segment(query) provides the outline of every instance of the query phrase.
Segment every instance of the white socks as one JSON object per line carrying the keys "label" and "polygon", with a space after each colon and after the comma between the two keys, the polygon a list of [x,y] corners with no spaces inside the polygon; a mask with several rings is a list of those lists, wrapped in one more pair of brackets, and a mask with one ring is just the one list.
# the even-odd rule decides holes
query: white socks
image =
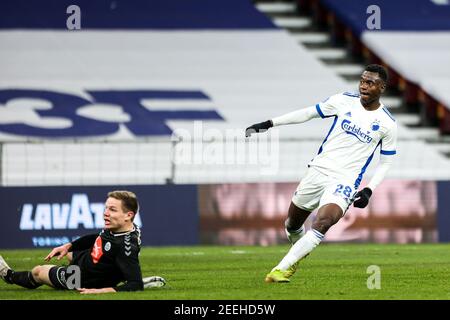
{"label": "white socks", "polygon": [[299,229],[291,232],[288,231],[286,227],[285,228],[285,232],[288,239],[292,245],[294,244],[301,238],[305,235],[305,227],[303,224]]}
{"label": "white socks", "polygon": [[316,246],[320,244],[321,240],[325,237],[319,231],[312,229],[306,233],[303,237],[294,244],[286,255],[282,260],[273,270],[278,269],[285,271],[299,260],[301,259],[311,252]]}

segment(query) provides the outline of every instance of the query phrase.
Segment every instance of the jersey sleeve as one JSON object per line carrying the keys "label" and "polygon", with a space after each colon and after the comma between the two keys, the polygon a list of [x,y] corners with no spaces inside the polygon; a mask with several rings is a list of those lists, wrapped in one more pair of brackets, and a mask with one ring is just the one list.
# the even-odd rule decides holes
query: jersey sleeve
{"label": "jersey sleeve", "polygon": [[316,109],[321,118],[325,118],[334,116],[338,114],[338,108],[340,103],[342,99],[342,94],[337,94],[332,96],[321,102],[316,104]]}
{"label": "jersey sleeve", "polygon": [[138,256],[139,252],[139,247],[135,240],[125,237],[123,244],[118,248],[119,251],[116,256],[116,262],[123,275],[125,280],[125,284],[113,288],[117,291],[132,291],[143,290],[143,286],[142,275]]}
{"label": "jersey sleeve", "polygon": [[83,236],[72,242],[72,245],[69,251],[71,252],[74,251],[79,251],[91,248],[94,244],[98,235],[99,234],[89,234],[91,235],[87,235]]}
{"label": "jersey sleeve", "polygon": [[391,156],[396,154],[397,134],[397,124],[395,123],[386,133],[383,137],[382,140],[380,152],[382,156]]}
{"label": "jersey sleeve", "polygon": [[319,116],[315,107],[314,106],[310,106],[310,107],[305,108],[295,111],[289,113],[278,117],[271,119],[273,126],[278,126],[282,125],[302,123],[312,119],[314,118],[318,118]]}

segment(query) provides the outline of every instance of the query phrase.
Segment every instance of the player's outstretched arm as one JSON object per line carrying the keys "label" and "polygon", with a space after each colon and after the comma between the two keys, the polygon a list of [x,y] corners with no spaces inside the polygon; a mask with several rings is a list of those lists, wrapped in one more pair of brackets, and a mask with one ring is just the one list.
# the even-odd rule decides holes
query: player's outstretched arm
{"label": "player's outstretched arm", "polygon": [[282,115],[274,118],[270,121],[272,121],[273,126],[277,126],[293,124],[297,124],[306,122],[312,119],[321,117],[316,106],[312,106],[304,108]]}
{"label": "player's outstretched arm", "polygon": [[110,287],[106,287],[108,288],[98,288],[100,289],[92,288],[79,288],[77,289],[80,294],[96,294],[109,293],[113,293],[117,292],[114,288]]}
{"label": "player's outstretched arm", "polygon": [[45,258],[44,260],[47,261],[51,260],[53,257],[58,256],[57,260],[61,260],[64,256],[66,256],[68,252],[72,251],[88,249],[89,248],[93,245],[95,241],[98,236],[98,234],[91,234],[82,237],[76,240],[71,243],[67,243],[58,247],[54,248]]}
{"label": "player's outstretched arm", "polygon": [[259,123],[255,124],[251,126],[246,129],[246,137],[250,137],[254,133],[259,133],[264,132],[271,128],[271,127],[283,125],[294,124],[302,123],[310,120],[314,118],[319,118],[320,116],[315,106],[309,107],[294,111],[278,117]]}
{"label": "player's outstretched arm", "polygon": [[46,256],[44,260],[47,261],[51,260],[53,257],[57,256],[57,260],[61,260],[63,257],[67,255],[72,246],[72,244],[71,243],[67,243],[65,244],[60,246],[52,249],[52,251]]}

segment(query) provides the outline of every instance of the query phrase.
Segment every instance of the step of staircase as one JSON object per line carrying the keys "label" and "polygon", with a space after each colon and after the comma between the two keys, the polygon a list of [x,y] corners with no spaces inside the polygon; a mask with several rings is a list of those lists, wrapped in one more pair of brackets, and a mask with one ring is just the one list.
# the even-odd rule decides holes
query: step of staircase
{"label": "step of staircase", "polygon": [[276,17],[273,19],[273,23],[278,27],[287,29],[291,28],[295,28],[295,30],[311,27],[312,23],[312,19],[311,18],[303,17]]}
{"label": "step of staircase", "polygon": [[296,34],[291,34],[291,35],[297,42],[305,44],[318,44],[327,43],[329,42],[331,37],[328,33],[322,32],[304,32]]}
{"label": "step of staircase", "polygon": [[[347,82],[352,89],[356,92],[358,92],[359,80],[365,66],[361,57],[355,57],[350,54],[345,47],[338,47],[331,42],[331,35],[328,31],[316,25],[311,17],[301,12],[299,12],[296,1],[283,1],[275,0],[271,2],[268,0],[258,0],[256,6],[259,10],[267,15],[274,23],[277,27],[286,29],[290,34],[298,43],[306,48],[318,59],[324,63],[339,76]],[[421,126],[420,114],[412,113],[415,109],[410,106],[406,106],[400,92],[394,88],[388,88],[381,100],[394,115],[399,123],[408,126],[416,133],[417,138],[421,139],[435,145],[440,151],[450,157],[450,137],[447,139],[440,135],[438,128],[430,128]]]}
{"label": "step of staircase", "polygon": [[297,5],[293,2],[289,3],[285,2],[264,2],[262,3],[258,3],[256,4],[256,8],[260,11],[268,15],[278,14],[295,13],[297,9]]}

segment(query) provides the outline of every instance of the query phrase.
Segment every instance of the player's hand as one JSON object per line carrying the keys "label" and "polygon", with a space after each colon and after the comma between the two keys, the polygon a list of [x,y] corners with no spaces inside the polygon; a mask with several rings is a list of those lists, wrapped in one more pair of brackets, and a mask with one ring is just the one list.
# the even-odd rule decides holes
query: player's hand
{"label": "player's hand", "polygon": [[55,248],[45,257],[45,261],[47,261],[51,260],[54,256],[58,256],[57,259],[57,260],[61,260],[62,258],[68,254],[69,250],[71,247],[71,243],[68,243],[61,246]]}
{"label": "player's hand", "polygon": [[353,203],[354,207],[361,208],[365,208],[368,204],[370,198],[372,194],[372,190],[371,189],[366,187],[360,191],[357,192],[355,196],[355,199]]}
{"label": "player's hand", "polygon": [[93,288],[79,288],[77,289],[80,294],[97,294],[106,293],[110,293],[117,292],[112,288],[103,288],[99,289]]}
{"label": "player's hand", "polygon": [[259,133],[267,131],[269,128],[273,127],[273,124],[271,120],[267,120],[267,121],[255,124],[254,124],[246,129],[245,134],[246,137],[250,137],[252,133]]}

